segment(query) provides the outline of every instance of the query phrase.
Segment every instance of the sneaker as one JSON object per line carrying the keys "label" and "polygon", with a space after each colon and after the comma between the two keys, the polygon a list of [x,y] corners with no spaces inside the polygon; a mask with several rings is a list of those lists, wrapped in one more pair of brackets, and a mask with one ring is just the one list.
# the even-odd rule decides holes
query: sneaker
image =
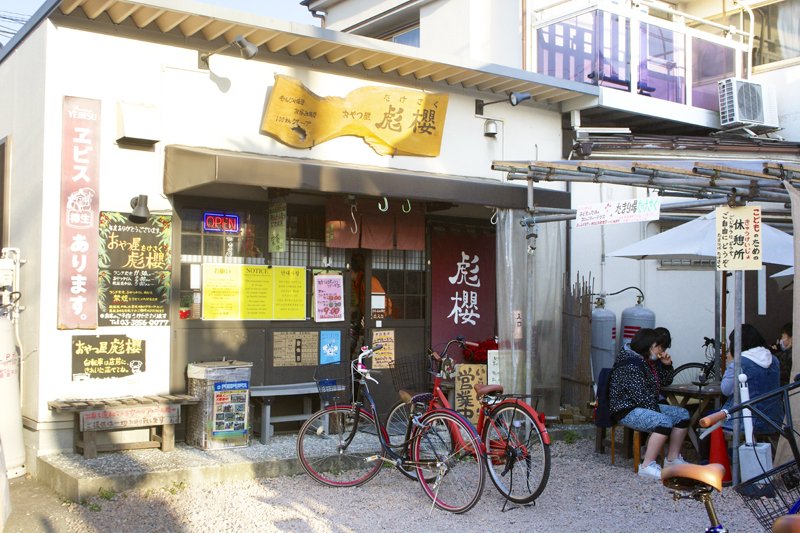
{"label": "sneaker", "polygon": [[638,470],[638,476],[651,478],[661,480],[661,466],[657,462],[653,461],[648,466],[641,465]]}
{"label": "sneaker", "polygon": [[664,466],[672,466],[676,465],[689,464],[688,462],[683,459],[682,455],[679,454],[674,460],[670,460],[665,458],[664,462]]}

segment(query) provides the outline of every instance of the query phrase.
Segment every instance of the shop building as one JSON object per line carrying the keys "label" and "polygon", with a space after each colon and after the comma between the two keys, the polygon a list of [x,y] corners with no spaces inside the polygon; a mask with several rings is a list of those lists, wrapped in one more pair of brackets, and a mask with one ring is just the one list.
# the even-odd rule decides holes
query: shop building
{"label": "shop building", "polygon": [[[497,234],[521,235],[518,246],[524,258],[526,245],[518,214],[527,206],[529,190],[489,168],[493,158],[526,158],[532,149],[556,159],[561,152],[561,106],[568,101],[593,96],[597,89],[484,62],[438,59],[407,46],[205,6],[167,1],[106,3],[49,1],[0,52],[0,132],[4,191],[3,246],[18,249],[20,306],[15,322],[19,329],[21,404],[28,469],[35,471],[35,456],[73,448],[72,418],[51,413],[47,403],[57,399],[106,398],[185,392],[187,363],[227,358],[252,362],[252,386],[311,381],[315,365],[333,352],[346,359],[353,345],[380,339],[390,347],[389,355],[424,355],[427,348],[458,334],[478,341],[496,336],[498,315],[510,323],[513,313],[499,310],[493,288],[506,282],[496,259]],[[510,89],[540,94],[517,106],[498,101],[490,117],[475,114],[476,101],[505,100]],[[568,207],[568,193],[544,189],[535,191],[537,204]],[[326,295],[316,279],[327,274],[333,278],[332,319],[315,302]],[[555,265],[564,265],[564,228],[553,231],[551,242]],[[357,275],[366,279],[361,294],[353,294]],[[559,291],[562,269],[552,274],[558,282],[546,290]],[[252,46],[257,47],[249,60],[241,55]]]}

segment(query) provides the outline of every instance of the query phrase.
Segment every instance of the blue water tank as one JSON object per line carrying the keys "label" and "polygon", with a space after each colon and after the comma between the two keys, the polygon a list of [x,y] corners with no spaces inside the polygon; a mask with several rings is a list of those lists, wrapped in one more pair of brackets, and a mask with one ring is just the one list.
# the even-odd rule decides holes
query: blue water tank
{"label": "blue water tank", "polygon": [[655,313],[651,310],[645,307],[638,301],[635,306],[629,307],[623,310],[621,315],[620,336],[620,347],[629,345],[632,338],[642,328],[655,328]]}
{"label": "blue water tank", "polygon": [[616,324],[617,322],[615,313],[605,308],[603,299],[598,299],[595,303],[596,306],[591,315],[591,348],[590,352],[593,382],[597,383],[601,369],[613,366],[616,348]]}

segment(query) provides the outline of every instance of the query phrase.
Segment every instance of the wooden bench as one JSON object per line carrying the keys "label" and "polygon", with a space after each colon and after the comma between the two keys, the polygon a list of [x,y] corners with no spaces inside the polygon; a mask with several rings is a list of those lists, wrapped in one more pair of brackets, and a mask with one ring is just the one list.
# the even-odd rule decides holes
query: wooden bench
{"label": "wooden bench", "polygon": [[[188,395],[155,395],[151,396],[89,399],[81,400],[59,400],[48,402],[48,408],[57,413],[73,413],[74,417],[73,432],[75,453],[82,451],[86,459],[96,458],[99,451],[114,451],[130,449],[160,448],[165,452],[174,450],[175,424],[180,423],[180,406],[199,404],[199,399]],[[148,442],[137,442],[97,444],[97,433],[103,431],[125,430],[150,427],[150,436]],[[157,428],[161,428],[161,435],[157,433]]]}
{"label": "wooden bench", "polygon": [[[318,388],[316,382],[311,382],[282,384],[274,385],[268,385],[251,387],[250,396],[261,401],[261,433],[260,440],[261,444],[267,444],[274,430],[273,423],[306,420],[312,413],[312,398],[308,396],[318,394]],[[302,413],[289,415],[271,416],[271,409],[274,398],[279,396],[302,396],[303,406]]]}

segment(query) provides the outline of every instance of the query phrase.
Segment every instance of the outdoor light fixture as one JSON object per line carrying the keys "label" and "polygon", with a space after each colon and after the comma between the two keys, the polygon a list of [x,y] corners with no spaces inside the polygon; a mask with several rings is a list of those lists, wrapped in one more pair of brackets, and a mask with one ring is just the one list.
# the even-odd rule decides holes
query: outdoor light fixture
{"label": "outdoor light fixture", "polygon": [[483,115],[485,106],[503,102],[507,102],[516,107],[519,103],[532,98],[531,92],[512,92],[506,98],[489,102],[484,102],[483,100],[475,99],[475,115]]}
{"label": "outdoor light fixture", "polygon": [[145,223],[149,220],[150,214],[147,204],[148,196],[146,195],[139,195],[132,198],[130,202],[132,209],[132,211],[128,217],[128,220],[136,224],[141,224]]}
{"label": "outdoor light fixture", "polygon": [[242,35],[239,35],[234,38],[232,42],[225,45],[213,51],[201,54],[199,58],[199,68],[209,69],[209,65],[208,61],[211,56],[234,46],[239,48],[241,57],[248,60],[254,57],[258,51],[258,47],[249,41]]}
{"label": "outdoor light fixture", "polygon": [[484,123],[484,136],[494,138],[498,133],[498,129],[497,122],[491,119],[487,119]]}

